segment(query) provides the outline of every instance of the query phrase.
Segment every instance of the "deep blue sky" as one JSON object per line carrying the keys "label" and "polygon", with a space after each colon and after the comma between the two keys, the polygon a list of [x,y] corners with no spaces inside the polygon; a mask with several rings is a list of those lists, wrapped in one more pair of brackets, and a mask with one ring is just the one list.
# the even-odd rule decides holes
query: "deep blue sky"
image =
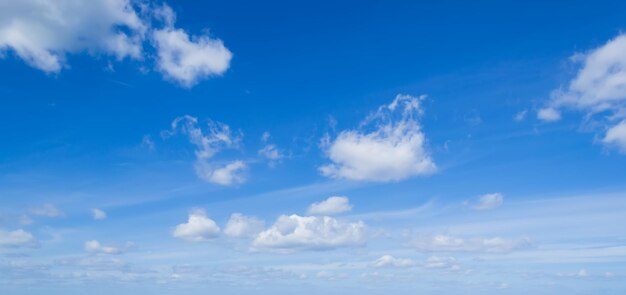
{"label": "deep blue sky", "polygon": [[[61,71],[46,71],[31,65],[9,37],[10,20],[37,21],[19,14],[8,1],[0,1],[9,12],[0,15],[0,255],[0,288],[12,294],[43,294],[43,289],[21,289],[21,283],[38,282],[63,294],[78,294],[99,284],[112,284],[121,291],[146,288],[156,281],[169,286],[155,293],[169,294],[178,287],[199,293],[216,288],[227,294],[270,293],[310,286],[312,292],[376,293],[384,289],[407,294],[415,288],[450,294],[463,290],[477,294],[568,293],[576,288],[583,294],[621,294],[624,290],[626,234],[615,225],[626,222],[615,210],[625,208],[626,148],[605,143],[608,130],[620,121],[625,92],[603,117],[584,108],[561,106],[562,119],[554,122],[536,117],[539,111],[550,104],[552,91],[566,88],[586,68],[571,56],[584,58],[620,35],[626,27],[626,1],[557,1],[545,2],[467,1],[341,1],[224,1],[220,2],[168,1],[176,17],[175,26],[192,36],[219,39],[232,54],[228,69],[214,75],[200,75],[195,84],[187,87],[159,67],[159,48],[152,34],[163,21],[132,6],[149,28],[142,40],[141,58],[119,58],[99,45],[68,48],[41,45],[44,50],[63,56]],[[437,171],[409,173],[399,179],[359,179],[321,174],[320,166],[341,163],[330,154],[344,131],[366,134],[372,130],[360,125],[380,107],[390,104],[399,93],[420,99],[419,133],[425,136],[424,156],[436,163]],[[368,230],[364,241],[311,250],[304,246],[282,251],[254,248],[254,238],[233,241],[223,233],[231,213],[240,212],[264,220],[267,232],[281,214],[304,216],[309,205],[332,196],[348,197],[353,210],[337,218],[341,222],[364,222]],[[198,148],[181,125],[171,128],[172,121],[184,115],[194,116],[207,137],[207,119],[226,124],[241,141],[231,149],[224,147],[206,163],[219,166],[238,158],[245,163],[244,181],[223,185],[203,178],[195,168]],[[174,229],[199,207],[221,228],[221,234],[196,243],[176,234]],[[424,249],[423,236],[447,235],[465,239],[458,248]],[[410,260],[403,267],[379,268],[373,265],[383,254]],[[37,245],[1,243],[17,230],[29,232]],[[88,267],[76,261],[106,262],[110,259],[124,260],[125,267]],[[50,280],[68,280],[71,272],[85,274],[79,286],[58,286]],[[511,239],[495,251],[474,245],[495,238]],[[90,239],[119,249],[120,255],[85,246]],[[478,211],[481,196],[497,193],[503,199]],[[280,156],[273,160],[258,153],[266,144],[275,144]],[[374,275],[392,275],[364,289],[359,280]],[[106,220],[93,221],[90,210],[96,207],[108,213]],[[454,258],[441,268],[427,266],[432,259]],[[194,269],[193,273],[208,280],[177,273],[181,264]],[[44,266],[46,271],[10,268],[17,264]],[[60,32],[68,44],[85,36]],[[63,212],[56,214],[39,212],[47,206]],[[124,32],[129,29],[114,23],[109,29]],[[387,157],[371,150],[367,157]],[[327,133],[332,145],[320,144]],[[289,274],[302,279],[297,284],[289,280]],[[265,131],[272,135],[266,142],[261,139]],[[162,3],[150,3],[152,12]],[[260,272],[247,275],[243,268]],[[33,32],[29,38],[44,40]],[[412,275],[422,278],[411,284]],[[158,274],[143,277],[143,271]],[[122,3],[126,0],[98,0]]]}

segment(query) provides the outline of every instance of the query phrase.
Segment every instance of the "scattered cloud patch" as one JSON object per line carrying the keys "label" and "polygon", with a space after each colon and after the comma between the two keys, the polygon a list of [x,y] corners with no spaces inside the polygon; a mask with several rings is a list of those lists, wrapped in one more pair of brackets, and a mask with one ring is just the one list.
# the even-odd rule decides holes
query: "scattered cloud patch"
{"label": "scattered cloud patch", "polygon": [[431,256],[424,262],[423,266],[426,268],[440,269],[459,270],[460,266],[457,262],[456,258],[448,256]]}
{"label": "scattered cloud patch", "polygon": [[327,250],[345,247],[354,247],[364,245],[366,241],[365,224],[361,222],[349,222],[343,221],[327,216],[320,217],[314,216],[302,216],[294,215],[284,215],[279,217],[277,221],[268,229],[260,233],[254,240],[251,247],[256,250],[272,250],[285,251],[308,250]]}
{"label": "scattered cloud patch", "polygon": [[570,80],[566,86],[553,92],[545,107],[539,110],[538,117],[546,121],[555,121],[560,119],[560,110],[574,110],[585,114],[585,123],[594,123],[589,125],[602,127],[598,132],[603,132],[601,143],[614,147],[626,153],[626,134],[623,130],[626,118],[626,34],[621,34],[605,44],[588,52],[575,55],[572,60],[579,65],[578,73]]}
{"label": "scattered cloud patch", "polygon": [[504,196],[500,193],[491,193],[480,196],[476,202],[465,202],[469,207],[475,210],[489,210],[497,208],[501,206],[504,202]]}
{"label": "scattered cloud patch", "polygon": [[212,219],[208,218],[204,210],[196,209],[189,214],[187,223],[177,225],[172,233],[173,237],[179,238],[184,240],[196,242],[208,240],[215,238],[220,234],[220,228]]}
{"label": "scattered cloud patch", "polygon": [[397,258],[391,255],[383,255],[375,261],[374,260],[373,266],[377,268],[388,267],[404,268],[409,267],[415,266],[417,263],[414,261],[410,259],[405,259]]}
{"label": "scattered cloud patch", "polygon": [[432,236],[424,236],[414,239],[410,244],[419,251],[424,252],[472,252],[495,253],[507,253],[516,250],[527,248],[530,246],[530,242],[527,238],[519,239],[507,239],[498,237],[490,238],[464,238],[445,235],[436,235]]}
{"label": "scattered cloud patch", "polygon": [[526,119],[528,111],[526,110],[522,110],[514,115],[513,118],[514,121],[519,122],[524,121]]}
{"label": "scattered cloud patch", "polygon": [[85,251],[90,253],[109,254],[120,254],[124,252],[123,249],[116,247],[112,246],[102,245],[99,241],[95,240],[85,241],[84,247]]}
{"label": "scattered cloud patch", "polygon": [[203,180],[212,183],[226,186],[244,183],[246,180],[244,173],[247,167],[246,163],[240,160],[235,160],[224,164],[212,161],[215,155],[224,149],[230,149],[237,148],[243,134],[233,134],[229,126],[225,124],[208,120],[205,130],[198,126],[198,119],[189,115],[185,115],[174,120],[171,125],[171,130],[162,132],[162,136],[167,137],[175,135],[178,131],[188,136],[189,142],[196,147],[195,156],[196,156],[195,167],[196,175]]}
{"label": "scattered cloud patch", "polygon": [[308,209],[307,212],[308,215],[334,215],[351,211],[352,207],[347,197],[337,196],[332,196],[325,200],[317,203],[313,203]]}
{"label": "scattered cloud patch", "polygon": [[246,238],[253,237],[264,230],[265,224],[263,221],[257,218],[249,216],[246,216],[240,213],[233,213],[231,216],[224,229],[224,234],[231,237],[240,238]]}
{"label": "scattered cloud patch", "polygon": [[92,209],[92,216],[94,220],[103,220],[107,218],[107,213],[102,210],[97,208],[93,208],[95,209]]}
{"label": "scattered cloud patch", "polygon": [[52,218],[60,217],[64,216],[64,213],[53,205],[51,204],[44,204],[43,206],[37,207],[31,209],[30,212],[32,215],[45,217]]}
{"label": "scattered cloud patch", "polygon": [[419,120],[423,113],[421,102],[425,96],[417,97],[406,95],[398,95],[390,104],[382,106],[362,122],[359,129],[342,131],[333,139],[325,137],[322,142],[322,146],[332,163],[318,168],[323,175],[333,178],[341,178],[360,181],[376,181],[380,182],[399,181],[413,176],[430,174],[436,171],[436,166],[426,148],[426,137],[423,131]]}
{"label": "scattered cloud patch", "polygon": [[39,244],[37,240],[32,234],[21,229],[12,231],[8,231],[0,230],[0,247],[14,248],[27,247],[35,247]]}

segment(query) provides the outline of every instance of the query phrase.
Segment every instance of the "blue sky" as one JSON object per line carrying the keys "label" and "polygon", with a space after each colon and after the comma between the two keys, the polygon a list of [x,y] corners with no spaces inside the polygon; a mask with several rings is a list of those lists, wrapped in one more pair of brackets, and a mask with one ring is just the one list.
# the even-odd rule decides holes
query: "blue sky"
{"label": "blue sky", "polygon": [[626,290],[626,215],[626,34],[626,4],[619,1],[576,1],[544,3],[504,3],[500,1],[421,3],[416,1],[358,2],[231,1],[227,3],[167,2],[116,0],[40,2],[0,0],[0,243],[0,293],[13,294],[181,294],[271,294],[293,292],[308,294],[413,294],[417,291],[427,294],[623,294]]}

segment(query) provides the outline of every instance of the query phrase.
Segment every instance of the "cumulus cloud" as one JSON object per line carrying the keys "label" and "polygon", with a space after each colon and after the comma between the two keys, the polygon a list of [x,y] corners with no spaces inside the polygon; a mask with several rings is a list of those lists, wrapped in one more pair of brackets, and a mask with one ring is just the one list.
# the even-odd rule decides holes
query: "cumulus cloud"
{"label": "cumulus cloud", "polygon": [[352,205],[349,203],[349,199],[347,197],[337,196],[333,196],[321,202],[314,203],[308,208],[307,213],[310,215],[334,215],[346,212],[348,212],[352,209]]}
{"label": "cumulus cloud", "polygon": [[505,253],[526,248],[530,246],[530,242],[527,238],[519,239],[507,239],[498,237],[490,238],[463,238],[446,235],[436,235],[432,236],[422,236],[415,239],[410,244],[419,251],[426,252],[473,252],[496,253]]}
{"label": "cumulus cloud", "polygon": [[472,209],[477,210],[487,210],[494,209],[499,207],[503,204],[504,200],[504,196],[500,193],[491,193],[480,196],[476,202],[472,203],[471,202],[467,203]]}
{"label": "cumulus cloud", "polygon": [[320,217],[314,216],[301,216],[295,215],[281,215],[276,222],[268,229],[258,234],[252,244],[252,248],[258,250],[266,249],[267,250],[291,251],[300,250],[328,250],[343,247],[352,247],[364,245],[366,241],[365,224],[362,222],[349,222],[343,221],[327,216]]}
{"label": "cumulus cloud", "polygon": [[64,216],[64,213],[53,205],[51,204],[45,204],[41,206],[33,208],[30,211],[32,215],[47,217],[51,218],[60,217]]}
{"label": "cumulus cloud", "polygon": [[379,258],[373,263],[374,267],[380,268],[385,267],[391,267],[402,268],[415,266],[417,263],[414,261],[410,259],[405,259],[397,258],[391,255],[384,255]]}
{"label": "cumulus cloud", "polygon": [[203,241],[215,238],[220,234],[220,227],[211,219],[207,217],[205,211],[198,209],[192,211],[189,215],[187,223],[177,225],[172,233],[173,237],[179,238],[184,240],[196,242]]}
{"label": "cumulus cloud", "polygon": [[426,137],[422,130],[419,120],[423,112],[421,102],[425,96],[417,97],[406,95],[398,95],[390,104],[382,106],[362,122],[360,128],[356,130],[345,130],[340,132],[334,140],[329,137],[323,139],[322,144],[326,154],[332,163],[318,168],[323,175],[334,178],[342,178],[361,181],[399,181],[417,175],[431,174],[436,170],[436,166],[430,155],[426,150]]}
{"label": "cumulus cloud", "polygon": [[92,216],[94,220],[103,220],[107,218],[107,213],[102,210],[97,208],[93,208],[95,209],[92,209]]}
{"label": "cumulus cloud", "polygon": [[167,78],[177,82],[186,87],[194,86],[200,80],[216,75],[222,75],[229,67],[230,61],[232,57],[232,53],[226,48],[221,40],[212,38],[206,35],[198,36],[190,36],[185,30],[174,28],[175,17],[174,12],[166,6],[161,9],[159,14],[165,19],[165,27],[152,31],[152,37],[157,51],[158,59],[157,64],[158,68]]}
{"label": "cumulus cloud", "polygon": [[207,126],[204,130],[198,126],[198,119],[188,115],[176,118],[172,123],[170,131],[164,131],[162,136],[167,137],[174,135],[179,131],[187,136],[191,144],[196,146],[195,157],[196,155],[195,168],[197,176],[205,181],[216,184],[228,186],[229,185],[240,184],[246,181],[244,173],[247,167],[246,163],[240,160],[236,160],[222,164],[211,161],[217,153],[224,149],[228,149],[237,148],[242,135],[232,133],[229,126],[225,124],[208,120]]}
{"label": "cumulus cloud", "polygon": [[38,245],[38,241],[32,234],[21,229],[12,231],[8,231],[0,230],[0,247],[16,248],[23,247],[34,247]]}
{"label": "cumulus cloud", "polygon": [[228,236],[237,238],[252,237],[256,236],[259,233],[264,230],[265,225],[263,221],[254,217],[246,216],[240,213],[235,213],[231,215],[231,216],[224,229],[224,233]]}
{"label": "cumulus cloud", "polygon": [[106,245],[102,245],[99,241],[95,240],[85,241],[84,247],[85,251],[91,253],[112,254],[119,254],[123,253],[124,250],[120,248],[114,246]]}
{"label": "cumulus cloud", "polygon": [[67,66],[67,56],[73,54],[86,53],[96,56],[109,56],[119,60],[127,58],[146,61],[146,49],[153,45],[157,53],[156,67],[167,78],[187,87],[192,86],[202,79],[215,75],[219,75],[228,69],[232,54],[226,49],[221,41],[205,35],[191,36],[184,30],[175,27],[175,13],[166,5],[159,7],[130,0],[102,0],[84,1],[62,0],[54,1],[22,0],[0,2],[0,59],[3,52],[10,51],[31,66],[48,73],[57,73]]}
{"label": "cumulus cloud", "polygon": [[626,116],[626,34],[622,34],[603,45],[586,53],[577,54],[572,59],[580,65],[577,75],[563,88],[554,91],[550,100],[545,107],[539,110],[538,117],[543,120],[554,121],[560,119],[560,110],[573,110],[585,113],[586,121],[594,121],[596,126],[605,126],[600,132],[605,132],[601,142],[626,152],[626,132],[621,132]]}

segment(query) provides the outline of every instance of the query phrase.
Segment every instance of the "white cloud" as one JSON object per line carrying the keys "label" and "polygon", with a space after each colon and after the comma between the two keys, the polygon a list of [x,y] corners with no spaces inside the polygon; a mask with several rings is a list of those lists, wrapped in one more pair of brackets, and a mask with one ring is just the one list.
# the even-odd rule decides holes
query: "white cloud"
{"label": "white cloud", "polygon": [[328,137],[323,140],[322,144],[332,163],[319,168],[322,174],[329,177],[363,181],[399,181],[412,176],[430,174],[436,170],[436,166],[425,147],[426,139],[421,127],[419,119],[423,112],[420,101],[425,97],[415,97],[407,95],[399,95],[388,105],[384,105],[362,122],[359,130],[343,130],[333,141]]}
{"label": "white cloud", "polygon": [[529,239],[507,239],[498,237],[490,238],[463,238],[446,235],[435,235],[433,236],[422,236],[415,239],[411,242],[412,246],[419,251],[428,252],[473,252],[496,253],[505,253],[526,248],[531,245]]}
{"label": "white cloud", "polygon": [[313,215],[334,215],[346,212],[348,212],[352,209],[352,205],[349,203],[349,199],[347,197],[337,196],[333,196],[321,202],[313,203],[308,209],[306,214]]}
{"label": "white cloud", "polygon": [[64,213],[53,205],[51,204],[45,204],[39,207],[33,208],[30,210],[31,214],[38,216],[40,216],[52,218],[64,216]]}
{"label": "white cloud", "polygon": [[605,136],[602,140],[602,142],[608,145],[615,146],[619,148],[622,152],[626,153],[626,119],[618,124],[608,129]]}
{"label": "white cloud", "polygon": [[[222,41],[203,35],[190,37],[187,32],[174,26],[175,20],[174,12],[165,4],[161,7],[129,0],[99,0],[85,1],[63,0],[51,1],[21,0],[0,2],[0,58],[4,57],[2,53],[10,50],[31,66],[48,73],[57,73],[68,67],[66,55],[86,53],[96,56],[108,56],[120,60],[127,58],[145,61],[150,55],[146,53],[148,46],[153,45],[157,52],[156,66],[166,77],[188,87],[192,86],[200,80],[213,75],[219,75],[228,69],[232,54],[224,46]],[[109,68],[113,67],[109,60]],[[152,26],[161,24],[158,28]]]}
{"label": "white cloud", "polygon": [[454,257],[446,256],[431,256],[425,261],[423,265],[425,268],[448,269],[455,270],[459,270],[460,266],[458,265],[457,261]]}
{"label": "white cloud", "polygon": [[486,194],[479,197],[478,201],[474,203],[468,203],[468,204],[472,209],[479,210],[487,210],[494,209],[499,207],[503,204],[504,200],[504,196],[500,193],[489,193],[491,194]]}
{"label": "white cloud", "polygon": [[36,239],[32,234],[21,229],[12,231],[8,231],[0,230],[0,247],[18,248],[19,247],[33,247],[38,245],[38,241]]}
{"label": "white cloud", "polygon": [[196,242],[216,238],[220,232],[220,228],[212,219],[208,218],[203,210],[197,209],[192,211],[189,215],[187,223],[179,224],[172,233],[173,237]]}
{"label": "white cloud", "polygon": [[257,218],[249,216],[246,216],[240,213],[233,213],[231,216],[224,229],[224,232],[227,236],[239,238],[249,237],[253,237],[264,230],[265,224],[263,221]]}
{"label": "white cloud", "polygon": [[299,250],[326,250],[344,247],[352,247],[364,245],[366,241],[365,230],[365,224],[361,222],[347,222],[326,216],[322,217],[312,216],[299,216],[294,214],[289,216],[285,215],[280,216],[276,222],[268,229],[260,233],[255,239],[252,244],[253,249],[259,250],[261,249],[290,251]]}
{"label": "white cloud", "polygon": [[93,208],[95,209],[92,209],[92,216],[94,220],[103,220],[107,218],[107,213],[102,210],[97,208]]}
{"label": "white cloud", "polygon": [[273,162],[279,161],[284,158],[284,154],[279,150],[275,144],[268,144],[258,151],[258,154]]}
{"label": "white cloud", "polygon": [[573,59],[581,65],[575,77],[562,89],[555,90],[545,108],[541,109],[538,114],[539,118],[548,121],[558,120],[560,116],[560,110],[574,110],[585,113],[585,123],[593,122],[592,126],[603,126],[606,133],[603,137],[602,143],[626,151],[626,136],[622,130],[623,123],[626,118],[626,34],[622,34],[599,47],[586,53],[575,55]]}
{"label": "white cloud", "polygon": [[403,259],[397,258],[391,255],[383,255],[375,261],[374,261],[373,265],[378,268],[385,267],[393,267],[400,268],[411,267],[416,265],[416,262],[410,259]]}
{"label": "white cloud", "polygon": [[513,120],[514,118],[514,121],[520,122],[525,120],[528,112],[527,110],[522,110],[514,115]]}
{"label": "white cloud", "polygon": [[555,108],[547,107],[548,108],[543,108],[538,111],[537,116],[540,120],[550,122],[557,121],[561,119],[561,115],[559,111]]}
{"label": "white cloud", "polygon": [[113,254],[119,254],[123,253],[123,249],[117,247],[111,246],[102,245],[101,243],[96,240],[85,241],[84,247],[85,251],[89,252],[90,253]]}
{"label": "white cloud", "polygon": [[154,30],[152,36],[157,52],[158,58],[157,65],[159,70],[164,74],[166,78],[176,81],[185,87],[190,87],[196,84],[201,80],[216,75],[222,75],[229,67],[230,61],[232,57],[232,53],[226,48],[221,40],[212,38],[206,35],[200,36],[191,36],[182,29],[176,29],[174,26],[175,17],[172,10],[167,6],[162,10],[166,20],[164,28]]}
{"label": "white cloud", "polygon": [[198,119],[188,115],[176,118],[172,123],[170,131],[165,131],[161,134],[166,137],[174,135],[179,130],[184,134],[188,136],[190,143],[196,146],[195,157],[196,155],[195,170],[198,177],[208,182],[221,185],[232,185],[242,183],[246,181],[244,174],[247,167],[246,163],[240,160],[235,160],[222,165],[210,160],[223,149],[233,148],[237,147],[241,138],[241,134],[237,135],[233,135],[228,125],[218,122],[208,121],[206,131],[198,126]]}

